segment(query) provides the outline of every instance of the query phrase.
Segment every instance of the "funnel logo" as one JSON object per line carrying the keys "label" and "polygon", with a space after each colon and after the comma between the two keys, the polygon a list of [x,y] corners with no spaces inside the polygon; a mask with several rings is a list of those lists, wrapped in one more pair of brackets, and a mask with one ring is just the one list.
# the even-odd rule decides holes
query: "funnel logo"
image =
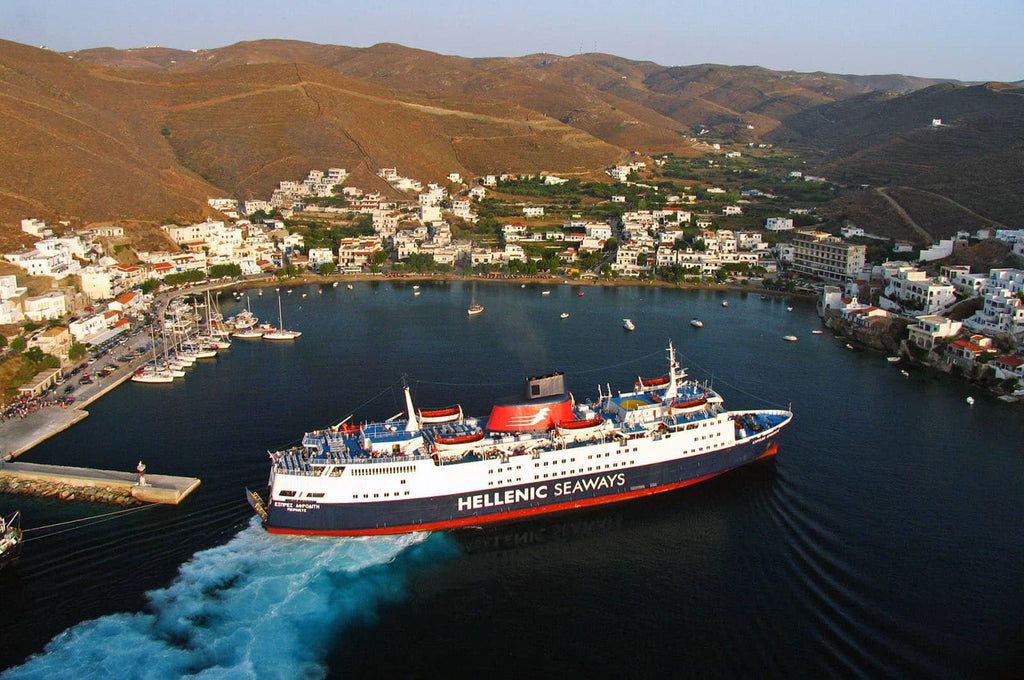
{"label": "funnel logo", "polygon": [[508,425],[517,428],[526,428],[538,425],[549,420],[550,411],[550,407],[544,407],[531,415],[529,414],[509,416]]}

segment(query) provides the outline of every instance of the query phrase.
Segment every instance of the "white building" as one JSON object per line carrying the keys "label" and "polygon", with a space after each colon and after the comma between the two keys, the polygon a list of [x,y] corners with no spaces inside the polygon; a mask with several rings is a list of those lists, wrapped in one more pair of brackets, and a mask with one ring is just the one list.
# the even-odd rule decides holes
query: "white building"
{"label": "white building", "polygon": [[792,218],[776,217],[771,217],[766,219],[765,230],[774,232],[789,231],[794,229],[794,223]]}
{"label": "white building", "polygon": [[36,322],[59,319],[68,312],[68,301],[64,293],[59,291],[49,291],[39,296],[29,297],[24,298],[23,307],[24,316]]}
{"label": "white building", "polygon": [[927,277],[927,273],[910,266],[901,266],[886,276],[886,287],[880,301],[881,307],[894,311],[899,311],[906,307],[921,311],[928,316],[944,309],[956,301],[955,290],[952,284]]}
{"label": "white building", "polygon": [[845,243],[840,238],[821,232],[803,232],[791,242],[793,262],[791,266],[794,271],[826,279],[843,281],[852,279],[863,270],[866,260],[866,246]]}
{"label": "white building", "polygon": [[922,315],[917,318],[914,324],[908,325],[909,343],[926,351],[932,351],[937,340],[954,337],[958,334],[963,325],[961,321],[955,321],[940,315]]}
{"label": "white building", "polygon": [[524,206],[522,209],[523,214],[526,218],[535,217],[540,217],[544,215],[544,206]]}

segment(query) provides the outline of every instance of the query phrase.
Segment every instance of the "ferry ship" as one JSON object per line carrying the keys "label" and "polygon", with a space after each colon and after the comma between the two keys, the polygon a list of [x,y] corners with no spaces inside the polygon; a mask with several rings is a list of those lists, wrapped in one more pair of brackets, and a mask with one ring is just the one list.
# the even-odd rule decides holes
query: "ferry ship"
{"label": "ferry ship", "polygon": [[777,452],[776,436],[794,416],[790,410],[725,411],[722,398],[707,384],[690,380],[679,366],[672,343],[668,343],[668,375],[646,380],[639,377],[631,391],[614,394],[599,388],[598,400],[578,404],[567,390],[563,373],[527,378],[525,394],[519,399],[494,405],[487,418],[466,417],[460,406],[418,411],[406,386],[404,418],[352,426],[347,419],[333,428],[305,433],[301,446],[272,452],[268,502],[249,490],[246,495],[271,534],[374,535],[464,527],[598,505],[665,492],[702,481]]}

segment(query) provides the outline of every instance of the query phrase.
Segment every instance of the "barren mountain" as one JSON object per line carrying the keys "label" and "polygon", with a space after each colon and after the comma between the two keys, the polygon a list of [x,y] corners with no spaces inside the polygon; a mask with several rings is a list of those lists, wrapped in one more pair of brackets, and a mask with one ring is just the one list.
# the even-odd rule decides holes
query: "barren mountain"
{"label": "barren mountain", "polygon": [[[977,158],[1016,153],[1000,134],[982,144],[981,138],[1003,123],[1016,130],[1011,106],[996,105],[1016,95],[990,88],[992,96],[957,127],[958,113],[932,112],[955,126],[919,140],[909,123],[920,126],[925,107],[902,113],[879,105],[914,100],[920,93],[902,94],[937,82],[901,76],[851,76],[776,72],[757,67],[697,66],[671,67],[599,54],[470,59],[387,44],[358,48],[266,39],[197,52],[156,47],[124,50],[104,48],[60,54],[0,40],[0,145],[6,160],[0,167],[0,221],[8,225],[25,216],[86,222],[135,219],[141,224],[196,219],[207,213],[206,199],[213,196],[266,197],[280,179],[301,179],[311,168],[346,167],[365,185],[390,190],[373,175],[378,166],[396,166],[405,175],[436,182],[452,171],[470,176],[493,172],[551,172],[588,178],[634,153],[697,153],[690,138],[703,128],[708,138],[745,142],[766,138],[798,145],[820,156],[836,177],[884,180],[889,154],[914,155],[926,140],[962,137],[985,154],[952,156],[969,173],[989,163]],[[918,179],[905,184],[927,190],[942,178],[918,170]],[[958,194],[955,200],[989,218],[989,214]],[[932,90],[955,92],[972,89],[942,85]]]}

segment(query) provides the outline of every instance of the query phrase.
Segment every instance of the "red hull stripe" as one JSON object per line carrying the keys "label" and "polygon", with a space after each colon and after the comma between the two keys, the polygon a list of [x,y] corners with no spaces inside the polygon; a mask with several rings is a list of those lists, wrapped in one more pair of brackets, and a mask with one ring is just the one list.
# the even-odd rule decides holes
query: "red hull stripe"
{"label": "red hull stripe", "polygon": [[[705,481],[728,471],[728,470],[703,477],[667,485],[622,493],[614,495],[548,505],[495,514],[471,517],[432,523],[380,528],[332,531],[266,528],[269,533],[280,534],[355,536],[393,534],[423,531],[435,531],[484,524],[606,504],[666,492]],[[778,445],[772,444],[757,460],[776,455]]]}

